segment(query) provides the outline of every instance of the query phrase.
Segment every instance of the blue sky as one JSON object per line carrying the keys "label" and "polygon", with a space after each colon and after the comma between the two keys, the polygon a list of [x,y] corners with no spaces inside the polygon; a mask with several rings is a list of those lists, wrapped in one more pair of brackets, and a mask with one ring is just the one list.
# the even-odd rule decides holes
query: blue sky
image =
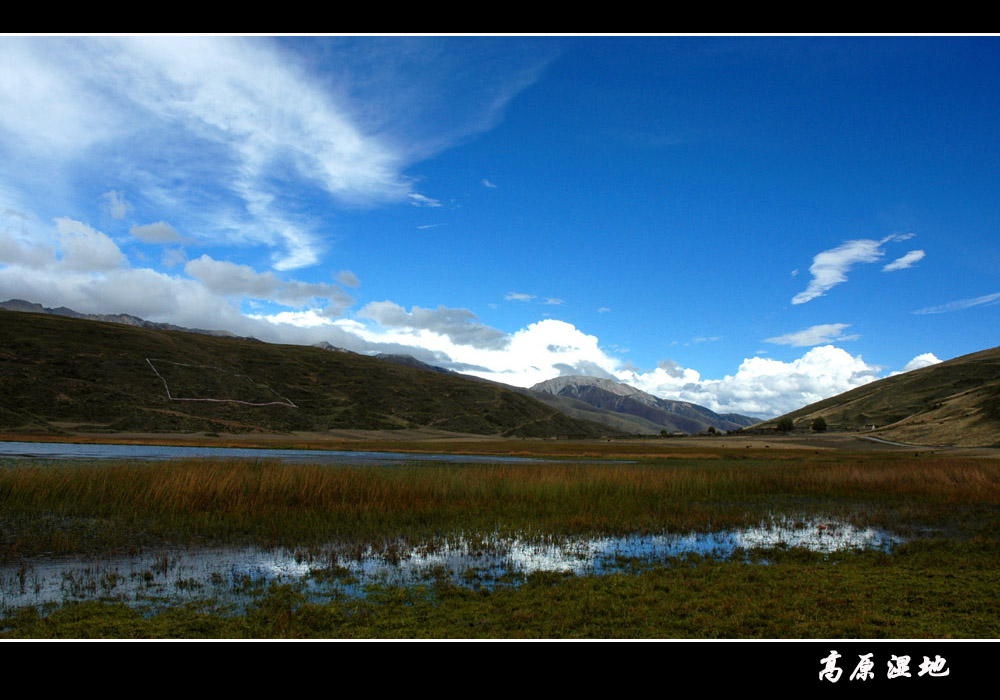
{"label": "blue sky", "polygon": [[275,342],[327,342],[360,352],[404,352],[436,364],[524,387],[560,374],[607,375],[662,396],[753,415],[772,416],[897,372],[998,345],[1000,321],[1000,89],[1000,37],[30,37],[0,36],[0,295],[92,313],[126,313],[191,327],[221,328]]}

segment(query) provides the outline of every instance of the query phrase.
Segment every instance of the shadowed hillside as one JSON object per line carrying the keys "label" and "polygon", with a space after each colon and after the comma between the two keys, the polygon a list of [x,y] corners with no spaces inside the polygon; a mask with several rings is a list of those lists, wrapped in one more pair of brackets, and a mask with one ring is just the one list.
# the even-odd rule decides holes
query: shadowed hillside
{"label": "shadowed hillside", "polygon": [[[815,419],[822,416],[830,429],[861,430],[875,426],[868,434],[885,439],[914,444],[969,446],[1000,446],[1000,347],[952,359],[948,361],[880,380],[787,414],[794,422],[796,429],[809,429]],[[774,429],[780,417],[754,427],[754,429]]]}
{"label": "shadowed hillside", "polygon": [[520,436],[597,436],[608,429],[569,417],[533,399],[504,387],[351,353],[109,323],[53,315],[0,311],[0,429],[9,431],[180,432],[206,431],[224,433],[361,429],[432,428],[458,432]]}

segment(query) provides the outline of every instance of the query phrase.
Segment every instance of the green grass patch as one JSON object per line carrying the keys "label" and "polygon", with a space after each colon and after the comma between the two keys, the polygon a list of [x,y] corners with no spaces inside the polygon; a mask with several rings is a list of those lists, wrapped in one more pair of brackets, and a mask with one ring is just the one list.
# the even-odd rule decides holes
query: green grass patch
{"label": "green grass patch", "polygon": [[578,577],[544,571],[530,576],[524,585],[486,591],[438,583],[428,587],[378,589],[365,599],[312,603],[292,586],[273,586],[242,615],[222,614],[200,604],[179,606],[151,616],[115,603],[82,603],[65,606],[45,616],[29,609],[3,620],[3,636],[38,638],[608,638],[853,638],[861,639],[926,638],[993,638],[1000,635],[1000,588],[995,575],[996,557],[963,567],[971,553],[949,546],[946,554],[926,560],[922,555],[851,554],[825,559],[818,555],[764,565],[706,561],[659,567],[637,574]]}
{"label": "green grass patch", "polygon": [[[10,564],[43,554],[125,552],[155,545],[259,544],[305,547],[333,542],[368,544],[452,537],[535,536],[710,531],[756,525],[773,517],[847,519],[859,525],[879,525],[912,538],[893,552],[818,554],[790,547],[750,552],[747,560],[717,561],[696,557],[646,567],[639,560],[618,574],[579,577],[550,571],[508,578],[495,588],[478,585],[480,573],[468,571],[468,586],[433,577],[417,586],[373,589],[362,599],[338,597],[318,603],[292,585],[258,591],[249,610],[222,610],[206,586],[204,601],[176,606],[151,615],[118,603],[74,603],[51,609],[14,611],[0,621],[1,635],[16,637],[236,637],[345,638],[352,637],[931,638],[1000,637],[1000,460],[822,455],[812,459],[672,459],[623,464],[410,464],[388,467],[322,466],[240,461],[181,461],[165,463],[44,463],[8,461],[0,465],[0,554]],[[333,566],[313,578],[351,582],[346,570]]]}

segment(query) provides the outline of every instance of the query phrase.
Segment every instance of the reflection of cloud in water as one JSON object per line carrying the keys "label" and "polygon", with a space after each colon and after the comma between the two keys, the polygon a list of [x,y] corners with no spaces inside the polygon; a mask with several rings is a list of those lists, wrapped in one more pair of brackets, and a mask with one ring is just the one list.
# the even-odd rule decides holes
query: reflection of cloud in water
{"label": "reflection of cloud in water", "polygon": [[333,545],[309,554],[251,548],[182,550],[96,560],[61,558],[0,567],[0,610],[27,605],[105,598],[136,604],[152,597],[188,600],[219,598],[236,601],[253,597],[253,590],[274,583],[301,584],[318,596],[334,593],[361,594],[368,584],[409,585],[441,579],[461,585],[493,585],[504,576],[520,577],[540,571],[555,571],[579,574],[600,574],[623,569],[627,562],[652,565],[679,557],[698,555],[724,559],[749,550],[779,547],[800,547],[823,553],[852,549],[888,549],[902,540],[881,531],[832,521],[777,521],[757,527],[716,533],[665,534],[536,539],[468,539],[360,552]]}

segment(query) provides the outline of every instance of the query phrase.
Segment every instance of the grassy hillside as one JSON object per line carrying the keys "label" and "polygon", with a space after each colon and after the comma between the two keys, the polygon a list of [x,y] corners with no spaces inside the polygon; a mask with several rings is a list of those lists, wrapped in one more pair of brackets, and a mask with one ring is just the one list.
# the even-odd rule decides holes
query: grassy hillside
{"label": "grassy hillside", "polygon": [[340,429],[384,429],[430,427],[459,432],[521,436],[597,436],[606,428],[573,419],[533,399],[500,386],[406,366],[356,354],[311,347],[270,344],[249,340],[143,328],[41,314],[0,311],[0,430],[87,430],[97,432],[204,432],[235,433]]}
{"label": "grassy hillside", "polygon": [[[885,439],[916,444],[970,446],[1000,446],[1000,347],[956,358],[928,367],[887,378],[805,407],[789,414],[798,429],[808,429],[817,417],[823,417],[830,429],[862,430],[873,424],[877,428],[869,433]],[[754,428],[774,428],[780,419],[774,419]]]}

